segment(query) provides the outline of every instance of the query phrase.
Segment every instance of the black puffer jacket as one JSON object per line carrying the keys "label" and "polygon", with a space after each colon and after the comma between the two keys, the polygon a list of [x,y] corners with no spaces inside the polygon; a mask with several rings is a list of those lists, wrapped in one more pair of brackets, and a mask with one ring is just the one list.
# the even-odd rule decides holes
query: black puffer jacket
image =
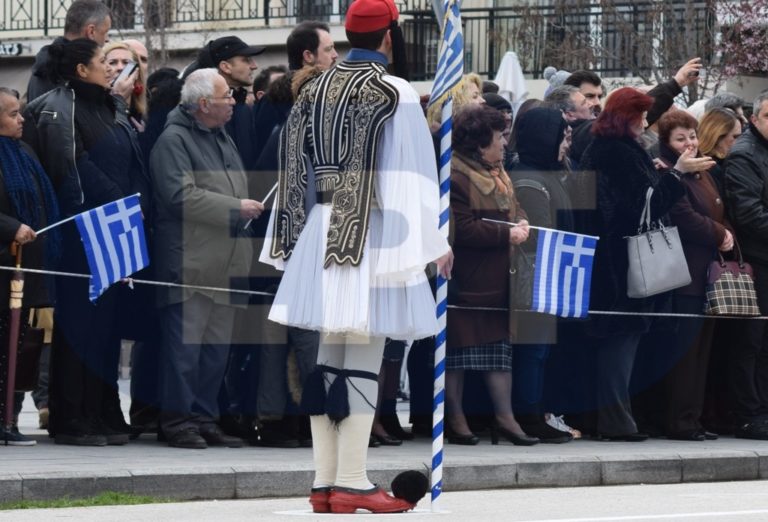
{"label": "black puffer jacket", "polygon": [[[596,310],[636,312],[640,313],[654,311],[656,302],[669,296],[663,295],[645,299],[635,299],[627,297],[628,256],[625,237],[636,234],[648,187],[654,186],[655,190],[651,202],[652,219],[657,219],[667,214],[672,207],[685,193],[683,186],[677,178],[668,174],[661,174],[656,170],[648,153],[632,138],[611,138],[596,136],[582,157],[582,169],[596,171],[597,208],[592,217],[591,230],[581,231],[599,236],[592,276],[590,309]],[[590,322],[592,333],[601,336],[646,332],[650,324],[650,318],[645,316],[592,316]]]}
{"label": "black puffer jacket", "polygon": [[729,213],[731,222],[737,233],[742,251],[750,260],[768,264],[768,141],[754,127],[750,127],[737,141],[732,148],[725,162],[725,186],[726,208]]}

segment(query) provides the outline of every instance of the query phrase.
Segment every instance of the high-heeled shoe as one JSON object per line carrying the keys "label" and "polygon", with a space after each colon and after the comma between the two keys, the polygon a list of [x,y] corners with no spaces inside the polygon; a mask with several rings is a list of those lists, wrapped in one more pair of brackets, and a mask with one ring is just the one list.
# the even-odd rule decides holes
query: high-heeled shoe
{"label": "high-heeled shoe", "polygon": [[372,432],[371,437],[375,440],[382,446],[398,446],[402,445],[403,441],[397,438],[393,437],[388,434],[383,435],[379,435]]}
{"label": "high-heeled shoe", "polygon": [[380,421],[386,432],[395,438],[402,440],[411,440],[414,438],[414,434],[403,429],[396,414],[389,415],[381,415]]}
{"label": "high-heeled shoe", "polygon": [[445,426],[445,436],[449,444],[473,446],[478,444],[480,440],[475,434],[471,433],[467,435],[455,433],[451,427],[447,423]]}
{"label": "high-heeled shoe", "polygon": [[514,445],[527,446],[531,446],[539,443],[540,439],[536,437],[531,437],[525,434],[526,433],[518,434],[514,433],[495,423],[491,427],[491,439],[492,445],[497,445],[499,441],[499,434]]}

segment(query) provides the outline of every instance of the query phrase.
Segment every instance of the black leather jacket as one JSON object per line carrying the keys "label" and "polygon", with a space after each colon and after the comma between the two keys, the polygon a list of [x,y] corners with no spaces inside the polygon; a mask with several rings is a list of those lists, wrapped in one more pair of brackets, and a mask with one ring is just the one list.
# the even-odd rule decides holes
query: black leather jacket
{"label": "black leather jacket", "polygon": [[768,141],[751,126],[737,141],[732,148],[725,162],[725,187],[726,209],[737,234],[742,252],[752,261],[758,261],[768,265]]}
{"label": "black leather jacket", "polygon": [[27,105],[24,111],[24,126],[23,139],[35,150],[45,170],[51,179],[56,189],[63,215],[70,215],[67,210],[84,204],[84,197],[76,161],[74,116],[75,112],[75,90],[65,87],[59,87],[37,98]]}
{"label": "black leather jacket", "polygon": [[[52,180],[58,196],[62,215],[69,216],[126,196],[134,190],[142,191],[143,196],[148,196],[148,190],[141,190],[149,185],[137,139],[124,111],[118,109],[122,100],[100,91],[97,87],[80,84],[75,89],[70,85],[58,87],[31,102],[24,111],[25,118],[23,139],[36,151],[44,168]],[[128,155],[135,166],[132,171],[140,174],[129,179],[114,175],[125,168],[119,164],[123,159],[120,155],[95,149],[102,146],[98,143],[114,126],[115,121],[125,131],[131,150]],[[77,99],[77,91],[87,94],[87,99]],[[110,156],[114,158],[114,169],[108,164]]]}

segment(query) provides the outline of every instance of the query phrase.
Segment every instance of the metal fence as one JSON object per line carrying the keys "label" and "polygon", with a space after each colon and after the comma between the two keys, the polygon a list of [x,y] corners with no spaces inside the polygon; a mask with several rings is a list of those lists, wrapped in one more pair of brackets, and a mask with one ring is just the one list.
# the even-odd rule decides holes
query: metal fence
{"label": "metal fence", "polygon": [[[493,77],[504,54],[510,50],[516,52],[525,73],[538,79],[547,65],[567,70],[590,69],[603,76],[651,76],[653,69],[675,69],[690,58],[701,55],[707,62],[714,57],[716,21],[714,2],[685,0],[664,2],[641,0],[632,3],[577,0],[557,0],[550,7],[541,5],[480,9],[463,9],[462,16],[465,45],[465,70]],[[439,41],[439,31],[431,9],[409,11],[411,18],[404,21],[404,28],[415,80],[426,80],[434,77]]]}
{"label": "metal fence", "polygon": [[[113,10],[113,29],[139,30],[162,27],[183,29],[184,25],[211,22],[252,22],[254,27],[268,26],[276,22],[283,24],[310,19],[330,21],[342,20],[351,0],[136,0],[103,0]],[[51,34],[60,34],[64,26],[66,12],[73,0],[3,0],[0,9],[0,38],[4,33],[24,31],[32,36],[47,36]],[[395,1],[404,12],[426,0],[415,0],[411,2]]]}
{"label": "metal fence", "polygon": [[[633,2],[597,0],[551,0],[551,5],[526,5],[463,10],[466,70],[493,77],[506,50],[516,51],[525,73],[538,77],[547,65],[569,70],[588,68],[607,76],[643,75],[660,62],[695,56],[712,57],[715,24],[715,0],[637,0]],[[287,26],[309,18],[341,23],[351,0],[104,0],[113,9],[113,28],[128,30],[152,30],[162,27],[183,30],[186,25],[232,22],[250,27]],[[439,33],[430,0],[398,0],[414,80],[427,80],[433,77],[437,61]],[[12,31],[25,36],[47,36],[61,34],[67,9],[73,0],[3,0],[0,9],[0,38]]]}

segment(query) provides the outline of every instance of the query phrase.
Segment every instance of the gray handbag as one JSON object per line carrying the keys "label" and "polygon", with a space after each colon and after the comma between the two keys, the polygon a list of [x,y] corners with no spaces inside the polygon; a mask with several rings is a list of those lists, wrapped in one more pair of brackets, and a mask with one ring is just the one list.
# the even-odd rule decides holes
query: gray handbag
{"label": "gray handbag", "polygon": [[641,216],[637,236],[626,237],[628,252],[627,296],[631,298],[644,298],[689,285],[691,279],[678,231],[676,226],[665,227],[660,219],[655,222],[651,220],[650,202],[653,191],[652,187],[647,190],[645,205]]}

